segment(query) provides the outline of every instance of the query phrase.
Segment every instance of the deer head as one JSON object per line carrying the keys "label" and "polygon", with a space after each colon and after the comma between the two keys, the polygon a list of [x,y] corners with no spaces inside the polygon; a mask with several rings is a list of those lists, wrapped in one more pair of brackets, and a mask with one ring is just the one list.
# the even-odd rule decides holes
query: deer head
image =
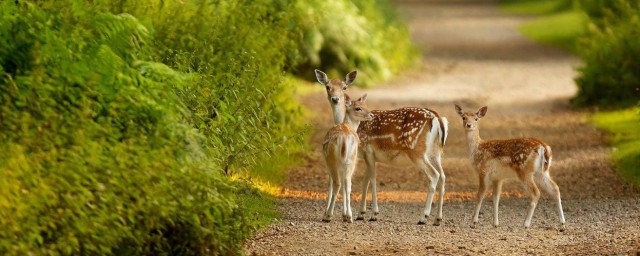
{"label": "deer head", "polygon": [[488,109],[487,105],[483,107],[478,110],[478,111],[474,113],[470,112],[464,112],[462,108],[458,105],[456,103],[455,107],[456,111],[462,118],[463,124],[463,128],[468,131],[477,129],[480,118],[484,117]]}
{"label": "deer head", "polygon": [[348,116],[351,122],[356,121],[356,122],[369,120],[373,119],[373,115],[368,108],[365,103],[367,98],[367,94],[366,93],[361,97],[353,102],[347,94],[344,95],[347,116]]}
{"label": "deer head", "polygon": [[353,71],[347,74],[346,79],[343,81],[336,79],[329,79],[327,75],[323,72],[316,69],[315,72],[318,82],[325,86],[326,88],[328,99],[331,104],[335,105],[339,104],[344,97],[344,94],[348,86],[352,84],[355,80],[357,76],[357,71]]}

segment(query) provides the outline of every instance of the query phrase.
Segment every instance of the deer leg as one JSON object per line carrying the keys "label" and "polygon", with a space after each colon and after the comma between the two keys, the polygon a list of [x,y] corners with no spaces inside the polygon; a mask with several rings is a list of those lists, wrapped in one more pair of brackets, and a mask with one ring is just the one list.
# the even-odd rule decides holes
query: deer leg
{"label": "deer leg", "polygon": [[558,213],[560,221],[560,226],[559,230],[564,232],[565,226],[565,220],[563,212],[560,193],[559,188],[555,182],[549,177],[548,173],[537,173],[535,177],[537,184],[543,188],[547,193],[555,199]]}
{"label": "deer leg", "polygon": [[439,197],[438,202],[437,215],[436,220],[435,220],[433,225],[435,226],[439,226],[441,224],[443,216],[442,212],[444,199],[445,189],[445,175],[444,171],[442,167],[441,156],[442,155],[438,154],[436,156],[432,158],[436,168],[440,176],[439,181]]}
{"label": "deer leg", "polygon": [[379,214],[378,200],[377,193],[377,182],[376,178],[377,172],[375,166],[375,162],[373,162],[372,172],[371,175],[370,182],[372,194],[372,206],[373,216],[370,217],[369,221],[377,221],[377,217]]}
{"label": "deer leg", "polygon": [[[356,220],[364,220],[365,215],[367,210],[366,207],[366,199],[368,191],[368,188],[371,183],[372,187],[372,201],[375,202],[374,200],[378,198],[373,197],[373,194],[375,194],[375,178],[371,177],[375,175],[375,162],[370,155],[365,153],[365,157],[364,157],[366,165],[364,176],[362,191],[362,195],[359,215]],[[375,213],[377,213],[377,206],[374,210]]]}
{"label": "deer leg", "polygon": [[353,223],[353,218],[351,204],[351,200],[352,182],[352,178],[355,168],[355,163],[354,163],[347,165],[347,172],[345,180],[346,186],[346,202],[347,222],[352,223]]}
{"label": "deer leg", "polygon": [[330,222],[335,208],[335,203],[337,199],[341,185],[341,181],[338,174],[336,173],[332,173],[331,178],[330,185],[331,183],[332,190],[330,193],[331,195],[329,205],[327,212],[323,221],[328,222]]}
{"label": "deer leg", "polygon": [[475,226],[478,222],[479,214],[485,195],[486,197],[487,187],[487,180],[486,180],[484,175],[480,175],[479,184],[479,188],[477,194],[477,202],[474,214],[473,221],[473,225]]}
{"label": "deer leg", "polygon": [[430,215],[432,203],[438,181],[439,177],[439,173],[427,158],[425,158],[424,163],[418,165],[421,169],[427,176],[429,181],[428,188],[427,196],[425,206],[423,213],[420,218],[418,225],[422,225],[426,224],[426,220]]}
{"label": "deer leg", "polygon": [[540,192],[538,188],[534,182],[531,176],[528,176],[524,181],[525,185],[528,189],[530,193],[531,196],[531,200],[526,220],[525,220],[524,225],[525,229],[530,227],[533,214],[537,205],[537,203],[540,197]]}
{"label": "deer leg", "polygon": [[343,221],[347,222],[347,202],[346,185],[346,176],[344,172],[342,172],[342,182],[341,186],[342,200],[343,206],[342,213]]}
{"label": "deer leg", "polygon": [[351,185],[350,187],[351,177],[347,174],[349,166],[345,165],[344,164],[342,173],[342,178],[343,208],[343,221],[346,222],[352,223],[353,222],[351,213],[350,200]]}
{"label": "deer leg", "polygon": [[494,220],[494,227],[498,227],[499,223],[498,213],[500,197],[502,189],[502,180],[497,180],[499,181],[494,181],[493,188],[494,188],[493,192]]}
{"label": "deer leg", "polygon": [[332,215],[332,211],[330,211],[332,204],[333,198],[333,180],[331,176],[329,178],[329,186],[328,190],[327,203],[324,216],[322,220],[324,222],[330,222],[331,220]]}
{"label": "deer leg", "polygon": [[362,188],[361,199],[360,206],[360,210],[356,220],[364,220],[367,211],[366,206],[366,199],[368,191],[368,187],[370,183],[370,174],[369,169],[365,170]]}

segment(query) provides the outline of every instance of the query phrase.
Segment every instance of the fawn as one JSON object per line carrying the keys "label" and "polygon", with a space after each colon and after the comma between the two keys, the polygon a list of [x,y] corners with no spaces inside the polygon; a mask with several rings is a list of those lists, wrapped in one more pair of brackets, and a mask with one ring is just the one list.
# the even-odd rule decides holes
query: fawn
{"label": "fawn", "polygon": [[486,106],[481,108],[476,112],[464,112],[460,106],[455,105],[456,112],[461,116],[466,133],[471,163],[479,176],[479,188],[477,194],[477,202],[472,223],[477,225],[480,208],[490,185],[493,189],[494,218],[493,223],[496,228],[499,224],[498,215],[499,200],[503,181],[509,178],[516,178],[520,180],[531,197],[528,213],[524,223],[525,228],[530,227],[533,214],[540,196],[539,186],[555,199],[560,220],[560,230],[563,231],[565,221],[562,208],[559,188],[550,176],[549,170],[552,159],[551,149],[547,144],[536,138],[520,138],[504,140],[482,140],[479,135],[479,129],[478,124],[480,119],[485,116],[488,108]]}
{"label": "fawn", "polygon": [[[398,166],[416,166],[426,174],[429,180],[427,198],[424,210],[421,214],[418,224],[424,224],[431,211],[431,206],[438,181],[441,181],[439,188],[438,212],[434,225],[440,225],[442,218],[442,208],[445,190],[445,174],[442,167],[441,158],[448,131],[448,122],[445,117],[441,117],[434,111],[424,108],[402,108],[391,110],[375,110],[371,111],[375,117],[371,120],[362,122],[357,131],[360,139],[359,156],[365,160],[366,168],[359,215],[357,220],[363,220],[366,213],[366,198],[368,186],[372,186],[372,206],[374,214],[369,221],[375,221],[379,212],[377,199],[376,162],[381,162]],[[326,87],[328,99],[333,111],[334,123],[340,123],[345,117],[344,105],[341,101],[345,94],[346,89],[356,80],[357,71],[350,72],[344,81],[336,79],[329,79],[325,73],[319,70],[315,70],[317,80]]]}
{"label": "fawn", "polygon": [[327,205],[323,220],[325,222],[331,221],[336,199],[338,195],[338,190],[342,187],[343,203],[343,221],[351,223],[353,221],[350,203],[351,183],[351,179],[356,167],[358,150],[359,139],[356,131],[361,121],[373,119],[373,116],[367,108],[365,104],[367,94],[352,102],[346,93],[343,98],[345,114],[344,121],[340,124],[336,125],[327,132],[323,142],[323,153],[329,174],[329,187]]}

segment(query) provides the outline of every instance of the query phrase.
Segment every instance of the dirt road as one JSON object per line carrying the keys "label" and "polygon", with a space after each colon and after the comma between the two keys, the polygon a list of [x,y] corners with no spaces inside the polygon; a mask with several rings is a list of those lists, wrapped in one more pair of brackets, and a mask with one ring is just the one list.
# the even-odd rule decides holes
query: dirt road
{"label": "dirt road", "polygon": [[[328,178],[320,151],[320,140],[331,124],[330,108],[323,94],[307,95],[302,101],[311,108],[326,111],[318,114],[314,120],[317,130],[312,139],[313,151],[301,166],[291,169],[279,203],[284,217],[247,243],[247,254],[262,255],[422,255],[443,254],[458,255],[589,254],[637,254],[640,247],[640,192],[620,179],[610,163],[605,135],[586,123],[586,113],[571,109],[567,101],[577,91],[573,81],[578,60],[561,51],[532,42],[519,34],[516,27],[527,18],[506,15],[497,11],[495,2],[475,0],[404,0],[396,2],[408,19],[414,39],[423,51],[425,60],[422,69],[370,90],[367,104],[374,109],[387,109],[405,106],[428,107],[449,118],[450,128],[443,164],[447,177],[443,226],[416,225],[426,197],[427,176],[415,169],[404,169],[378,164],[380,214],[377,222],[359,221],[351,224],[343,223],[340,217],[341,203],[337,203],[334,221],[330,223],[321,222]],[[473,109],[487,104],[490,110],[482,121],[480,133],[484,139],[535,136],[545,141],[553,147],[554,159],[551,171],[561,190],[568,230],[560,233],[556,228],[558,220],[553,201],[546,196],[539,202],[530,230],[522,227],[529,201],[516,181],[505,184],[500,207],[501,227],[492,227],[491,196],[485,200],[479,226],[472,229],[471,222],[477,178],[468,162],[466,143],[459,117],[454,113],[453,102]],[[361,161],[354,179],[353,210],[360,200],[360,189],[364,165]],[[351,88],[350,95],[359,95],[364,91]]]}

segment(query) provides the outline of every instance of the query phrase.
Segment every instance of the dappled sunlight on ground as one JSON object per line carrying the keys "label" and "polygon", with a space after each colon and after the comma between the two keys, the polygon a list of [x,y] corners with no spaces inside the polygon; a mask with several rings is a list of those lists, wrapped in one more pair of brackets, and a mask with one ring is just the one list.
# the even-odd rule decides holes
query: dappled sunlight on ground
{"label": "dappled sunlight on ground", "polygon": [[[388,202],[390,201],[395,202],[422,202],[426,200],[426,192],[414,191],[384,191],[382,192],[378,192],[378,202]],[[326,200],[328,193],[282,188],[276,196],[283,198],[317,199],[321,199]],[[464,201],[475,200],[477,192],[473,191],[464,192],[456,191],[451,192],[445,192],[445,201]],[[510,190],[512,191],[503,191],[501,194],[501,198],[508,198],[512,197],[519,198],[527,196],[520,191]],[[352,194],[352,200],[361,201],[361,195],[357,194]],[[438,199],[439,194],[437,192],[434,197],[434,201]],[[371,194],[369,193],[367,200],[369,203],[371,200]],[[491,193],[488,193],[487,198],[491,198]],[[340,195],[337,200],[341,200],[342,196]]]}

